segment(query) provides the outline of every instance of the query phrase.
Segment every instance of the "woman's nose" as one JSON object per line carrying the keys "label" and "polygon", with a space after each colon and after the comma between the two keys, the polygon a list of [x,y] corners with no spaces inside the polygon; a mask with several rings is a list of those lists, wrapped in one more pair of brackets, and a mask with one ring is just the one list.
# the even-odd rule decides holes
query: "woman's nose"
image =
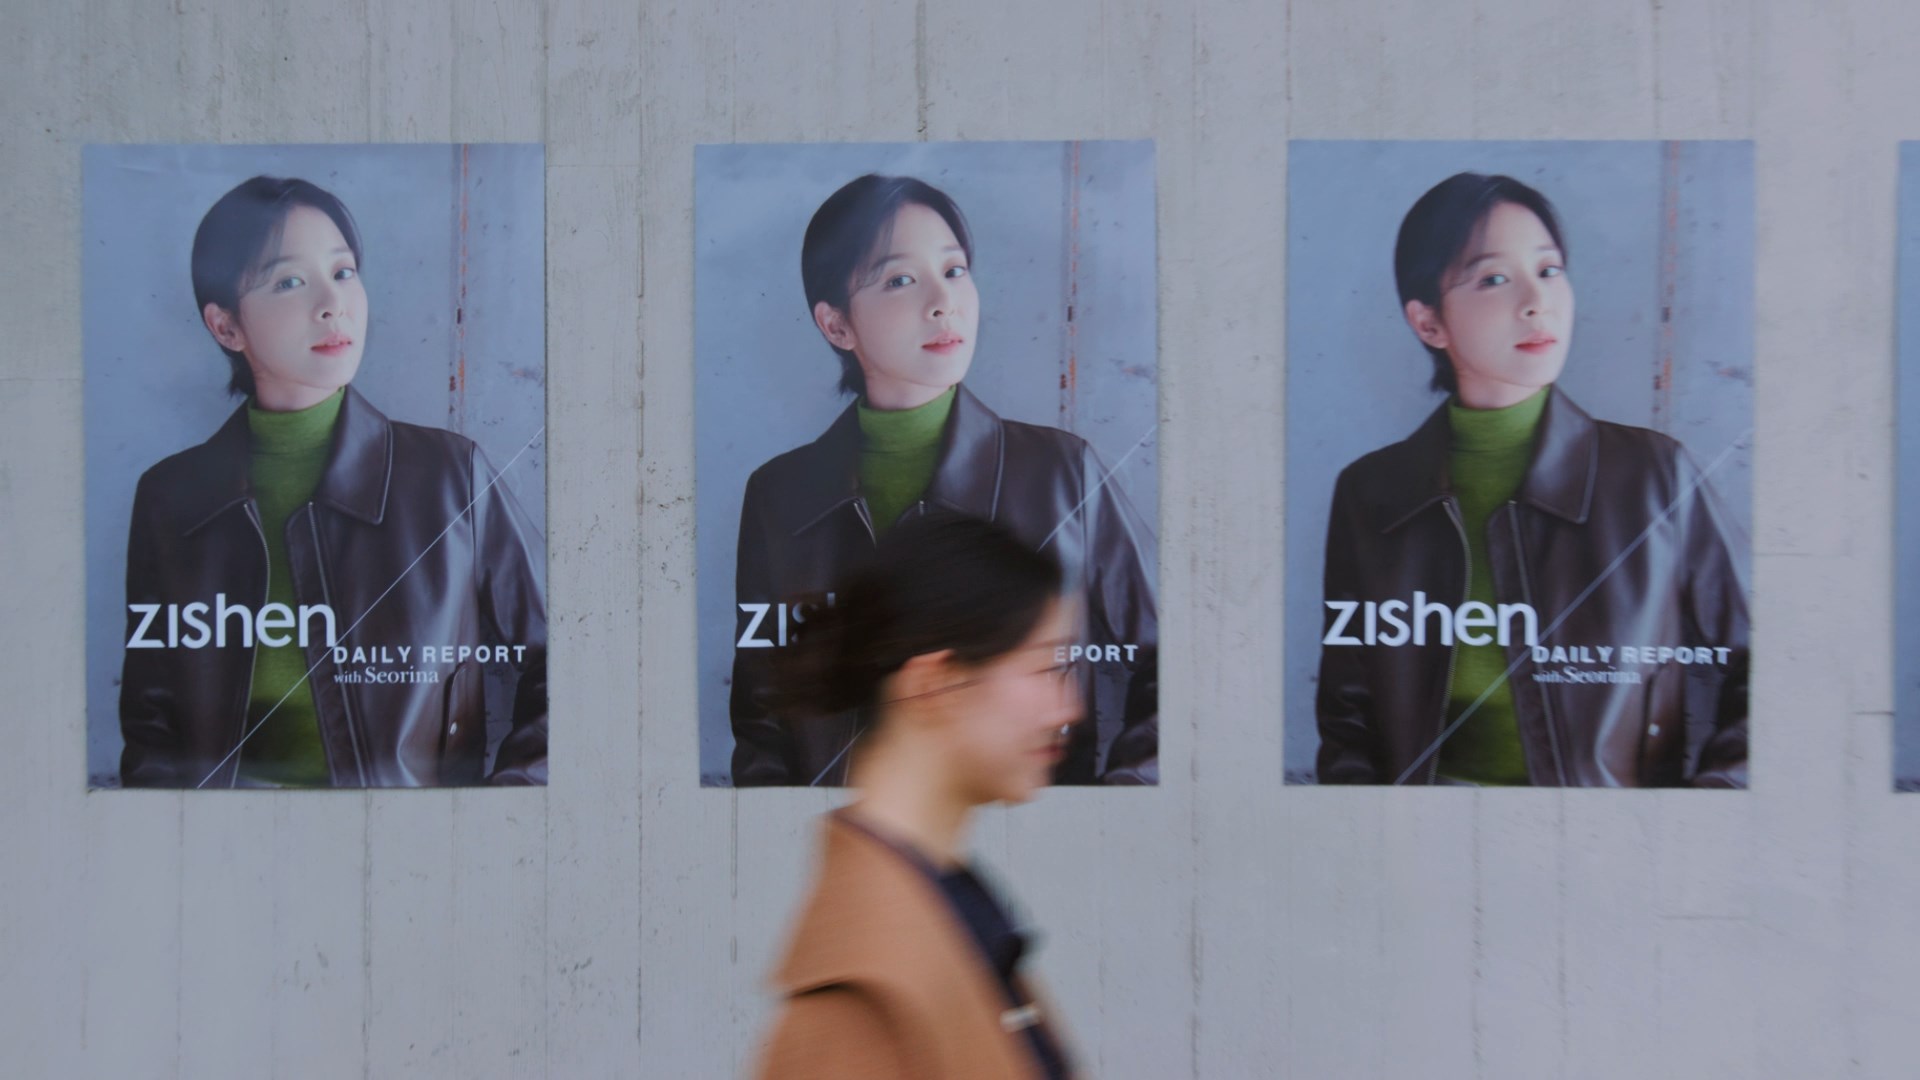
{"label": "woman's nose", "polygon": [[1546,305],[1546,299],[1544,290],[1538,280],[1530,278],[1524,287],[1525,291],[1522,298],[1523,304],[1523,315],[1532,316],[1540,314]]}
{"label": "woman's nose", "polygon": [[345,289],[342,283],[329,277],[322,280],[315,292],[316,307],[315,316],[320,319],[333,319],[341,313],[345,300]]}

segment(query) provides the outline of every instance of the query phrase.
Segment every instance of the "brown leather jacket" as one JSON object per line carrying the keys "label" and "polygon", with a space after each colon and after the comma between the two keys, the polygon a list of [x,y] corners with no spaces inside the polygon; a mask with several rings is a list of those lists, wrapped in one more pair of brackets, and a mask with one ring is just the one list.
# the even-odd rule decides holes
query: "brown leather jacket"
{"label": "brown leather jacket", "polygon": [[[1486,535],[1499,602],[1532,605],[1546,662],[1538,663],[1514,620],[1508,650],[1515,710],[1530,781],[1541,786],[1746,786],[1749,623],[1746,581],[1731,549],[1737,541],[1699,470],[1676,441],[1647,429],[1595,421],[1554,387],[1538,432],[1532,460],[1516,497],[1493,512]],[[1324,583],[1327,631],[1363,638],[1365,602],[1412,601],[1416,591],[1449,606],[1465,602],[1469,564],[1467,539],[1448,477],[1450,429],[1443,405],[1409,439],[1364,456],[1343,471],[1336,485],[1328,531]],[[1436,779],[1438,741],[1448,715],[1452,646],[1439,643],[1437,615],[1427,621],[1427,645],[1322,644],[1316,707],[1320,738],[1317,768],[1320,783],[1430,783]],[[1353,603],[1356,613],[1339,629],[1336,603]]]}
{"label": "brown leather jacket", "polygon": [[771,983],[783,1001],[754,1073],[765,1080],[946,1080],[1039,1078],[1043,1073],[1019,1028],[1022,1021],[1043,1023],[1056,1042],[1063,1041],[1058,1017],[1028,979],[1018,984],[1029,1010],[1011,1015],[1007,994],[936,883],[879,838],[835,813],[825,819],[819,875]]}
{"label": "brown leather jacket", "polygon": [[[348,663],[337,665],[316,619],[305,649],[323,746],[336,787],[435,786],[481,783],[487,740],[483,664],[457,647],[503,643],[520,670],[512,726],[497,753],[492,783],[546,783],[546,624],[538,539],[475,443],[449,431],[390,421],[350,386],[345,393],[324,472],[310,501],[293,511],[284,530],[298,604],[330,606]],[[249,483],[249,429],[244,405],[206,442],[160,461],[141,477],[134,500],[127,571],[128,604],[226,603],[256,609],[267,602],[268,550]],[[126,649],[120,699],[123,785],[163,787],[233,786],[246,746],[233,753],[247,725],[254,650],[231,617],[227,646]],[[435,678],[419,682],[349,682],[369,667]],[[141,637],[165,640],[164,614]],[[444,662],[425,656],[426,647],[454,653]],[[129,642],[142,618],[129,607]]]}
{"label": "brown leather jacket", "polygon": [[[930,486],[907,515],[938,507],[998,522],[1037,548],[1048,544],[1084,597],[1086,639],[1101,646],[1101,662],[1081,666],[1083,696],[1094,712],[1096,685],[1106,676],[1107,700],[1121,697],[1119,722],[1097,779],[1107,783],[1157,783],[1157,668],[1156,555],[1154,537],[1115,484],[1103,483],[1109,472],[1085,441],[1059,429],[1003,420],[960,385]],[[870,514],[857,482],[861,438],[855,406],[850,405],[818,440],[772,459],[754,472],[746,485],[737,553],[735,649],[730,703],[734,786],[844,784],[850,748],[860,724],[855,713],[806,717],[772,714],[761,701],[773,654],[794,627],[792,604],[818,601],[871,555],[875,544]],[[1054,779],[1062,783],[1095,783],[1098,723],[1078,724]]]}

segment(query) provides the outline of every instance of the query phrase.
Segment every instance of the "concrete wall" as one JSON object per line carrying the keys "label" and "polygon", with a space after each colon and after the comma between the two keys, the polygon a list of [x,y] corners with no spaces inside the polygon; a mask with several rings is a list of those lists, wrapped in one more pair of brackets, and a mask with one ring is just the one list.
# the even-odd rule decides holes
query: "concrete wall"
{"label": "concrete wall", "polygon": [[[693,144],[718,141],[1155,138],[1159,165],[1164,777],[1155,792],[1066,791],[980,823],[979,846],[1048,933],[1037,953],[1092,1076],[1906,1077],[1920,1055],[1920,800],[1890,792],[1896,141],[1920,134],[1920,11],[1894,0],[1789,3],[1503,0],[1444,6],[1410,0],[981,3],[436,4],[359,0],[261,15],[257,5],[80,0],[18,7],[0,41],[0,145],[9,256],[0,262],[0,613],[10,750],[0,767],[0,1037],[7,1074],[29,1077],[728,1076],[743,1065],[766,1011],[759,984],[801,885],[821,793],[701,791],[696,780],[692,387]],[[1289,789],[1282,785],[1282,482],[1288,138],[1754,138],[1757,177],[1754,791],[1739,795]],[[546,141],[554,786],[525,792],[85,793],[79,147],[88,141]]]}

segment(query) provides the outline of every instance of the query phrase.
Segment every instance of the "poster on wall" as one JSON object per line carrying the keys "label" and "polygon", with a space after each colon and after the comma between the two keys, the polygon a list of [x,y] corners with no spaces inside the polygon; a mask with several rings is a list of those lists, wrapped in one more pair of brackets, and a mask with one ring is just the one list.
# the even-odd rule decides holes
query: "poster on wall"
{"label": "poster on wall", "polygon": [[805,633],[806,616],[871,555],[878,537],[904,516],[946,511],[991,519],[1060,560],[1080,607],[1079,639],[1056,659],[1073,667],[1088,707],[1054,772],[1055,783],[1140,785],[1158,783],[1156,230],[1153,145],[1142,141],[1096,142],[712,145],[695,149],[695,367],[700,765],[702,786],[843,786],[868,717],[863,711],[797,717],[770,704],[777,652]]}
{"label": "poster on wall", "polygon": [[1752,436],[1754,198],[1751,144],[1738,142],[1300,142],[1289,149],[1287,278],[1285,747],[1288,783],[1742,788],[1746,787]]}
{"label": "poster on wall", "polygon": [[85,387],[88,775],[90,787],[227,788],[427,787],[546,784],[544,153],[539,145],[100,145],[83,151],[83,344]]}
{"label": "poster on wall", "polygon": [[1893,763],[1895,789],[1908,792],[1920,791],[1920,657],[1914,654],[1920,646],[1920,141],[1900,143],[1898,184],[1897,369],[1897,440],[1895,522],[1895,613]]}

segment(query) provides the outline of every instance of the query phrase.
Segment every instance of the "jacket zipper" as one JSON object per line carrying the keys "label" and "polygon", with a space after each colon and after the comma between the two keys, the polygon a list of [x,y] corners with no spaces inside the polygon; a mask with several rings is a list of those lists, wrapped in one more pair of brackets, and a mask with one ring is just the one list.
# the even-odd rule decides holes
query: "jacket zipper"
{"label": "jacket zipper", "polygon": [[[309,501],[306,505],[310,536],[313,542],[315,562],[321,578],[322,599],[331,611],[333,606],[329,581],[323,552],[317,530],[315,506]],[[347,725],[350,747],[354,754],[356,771],[362,785],[369,784],[349,694],[343,689],[340,696]]]}
{"label": "jacket zipper", "polygon": [[[870,510],[864,497],[857,495],[853,501],[853,507],[868,536],[870,544],[877,550],[877,534],[873,524]],[[852,746],[862,734],[856,714],[853,736],[828,765],[809,782],[808,787],[817,786],[850,750]]]}
{"label": "jacket zipper", "polygon": [[[854,508],[869,538],[870,543],[877,549],[877,533],[874,526],[869,506],[863,496],[857,496],[854,501]],[[922,515],[925,511],[925,500],[918,500],[911,509],[917,509]],[[856,729],[853,738],[856,742],[862,733],[856,720]],[[812,783],[816,784],[826,775],[824,770]],[[841,752],[841,756],[851,749],[852,741]],[[901,520],[907,515],[903,510]],[[828,765],[829,771],[833,765]],[[840,758],[836,756],[836,763]]]}
{"label": "jacket zipper", "polygon": [[[1449,494],[1444,504],[1461,543],[1464,570],[1461,596],[1456,605],[1464,604],[1471,593],[1472,573],[1470,540],[1465,529],[1457,501]],[[1449,650],[1445,679],[1442,686],[1439,711],[1439,731],[1444,733],[1447,729],[1452,679],[1454,675],[1458,646],[1458,642]],[[1441,754],[1440,747],[1436,744],[1428,770],[1428,781],[1430,785],[1436,781]]]}
{"label": "jacket zipper", "polygon": [[[244,756],[244,741],[248,734],[251,704],[251,695],[254,684],[258,642],[254,641],[249,653],[247,691],[243,698],[232,765],[232,777],[229,783],[229,788],[237,788],[239,774]],[[246,505],[248,519],[254,528],[263,553],[263,583],[259,609],[269,601],[271,593],[271,558],[269,545],[254,501],[250,498]]]}
{"label": "jacket zipper", "polygon": [[[1540,694],[1546,730],[1559,784],[1566,787],[1568,782],[1549,695],[1543,686]],[[1516,501],[1510,500],[1506,503],[1509,513],[1510,529],[1513,537],[1516,562],[1519,566],[1522,590],[1522,601],[1532,607],[1533,601],[1518,524],[1518,510]]]}

